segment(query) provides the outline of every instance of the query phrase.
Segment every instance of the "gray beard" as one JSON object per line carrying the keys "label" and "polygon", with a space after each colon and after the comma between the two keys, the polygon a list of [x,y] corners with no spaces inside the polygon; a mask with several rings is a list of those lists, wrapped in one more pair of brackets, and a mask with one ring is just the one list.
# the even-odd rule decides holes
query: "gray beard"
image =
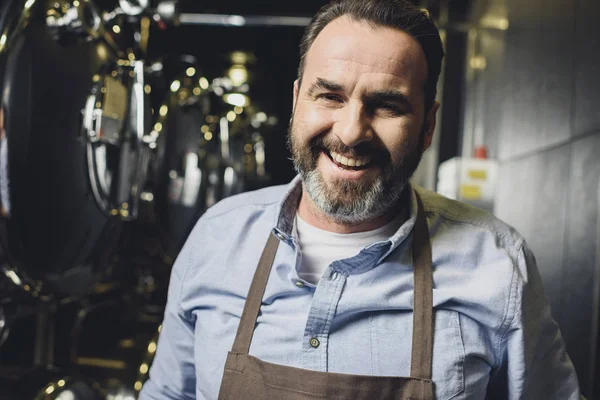
{"label": "gray beard", "polygon": [[339,152],[348,151],[334,141],[326,141],[318,137],[309,143],[303,144],[294,140],[294,124],[291,118],[287,137],[288,147],[291,152],[295,170],[300,174],[303,182],[303,188],[317,208],[329,219],[342,225],[353,226],[378,218],[393,210],[409,185],[409,180],[417,168],[422,156],[424,143],[424,133],[422,132],[413,147],[407,142],[402,150],[402,158],[394,164],[386,150],[382,149],[371,148],[371,155],[381,160],[385,160],[378,174],[372,182],[356,182],[341,180],[337,180],[327,183],[317,167],[317,162],[321,148],[333,148]]}
{"label": "gray beard", "polygon": [[[371,187],[365,191],[359,196],[344,188],[344,182],[337,182],[336,188],[330,189],[318,170],[314,169],[305,173],[299,171],[302,177],[304,189],[317,207],[322,212],[335,222],[343,225],[352,226],[380,217],[392,209],[398,202],[406,186],[407,181],[400,185],[396,185],[390,190],[386,190],[382,177],[378,177]],[[339,201],[340,194],[347,201]],[[337,186],[341,186],[340,191]],[[353,198],[349,202],[348,198]]]}

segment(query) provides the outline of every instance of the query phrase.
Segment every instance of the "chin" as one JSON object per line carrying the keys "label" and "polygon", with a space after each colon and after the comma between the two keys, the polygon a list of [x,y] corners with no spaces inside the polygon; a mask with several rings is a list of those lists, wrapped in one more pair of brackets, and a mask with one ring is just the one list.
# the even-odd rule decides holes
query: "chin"
{"label": "chin", "polygon": [[332,181],[324,177],[317,168],[316,169],[303,175],[303,185],[309,196],[317,208],[331,220],[344,225],[356,225],[380,217],[390,210],[397,202],[400,195],[384,190],[384,184],[382,179],[375,179],[372,184],[368,185],[358,181],[347,181],[336,178]]}

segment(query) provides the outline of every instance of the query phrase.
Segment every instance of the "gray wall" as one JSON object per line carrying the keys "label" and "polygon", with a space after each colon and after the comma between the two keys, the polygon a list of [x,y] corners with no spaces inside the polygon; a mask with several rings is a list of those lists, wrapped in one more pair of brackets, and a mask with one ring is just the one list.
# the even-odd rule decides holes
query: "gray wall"
{"label": "gray wall", "polygon": [[596,348],[597,342],[600,239],[599,235],[600,129],[600,0],[490,0],[487,4],[488,10],[504,10],[509,22],[508,30],[481,29],[473,43],[472,55],[482,55],[488,60],[485,70],[470,70],[465,113],[467,131],[465,136],[484,137],[483,141],[489,147],[491,157],[501,160],[501,178],[498,184],[495,214],[518,229],[524,236],[535,253],[554,315],[560,326],[570,355],[576,367],[584,394],[589,398],[600,398],[600,384],[594,389],[594,381],[600,381],[596,366]]}

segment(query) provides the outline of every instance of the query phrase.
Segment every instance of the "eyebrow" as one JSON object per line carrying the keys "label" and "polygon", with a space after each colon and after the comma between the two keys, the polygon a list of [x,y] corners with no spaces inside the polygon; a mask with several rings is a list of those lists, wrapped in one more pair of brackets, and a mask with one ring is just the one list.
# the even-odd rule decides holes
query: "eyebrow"
{"label": "eyebrow", "polygon": [[309,96],[313,96],[317,90],[324,90],[334,92],[339,92],[343,91],[343,85],[321,78],[317,78],[315,82],[311,84],[307,91]]}

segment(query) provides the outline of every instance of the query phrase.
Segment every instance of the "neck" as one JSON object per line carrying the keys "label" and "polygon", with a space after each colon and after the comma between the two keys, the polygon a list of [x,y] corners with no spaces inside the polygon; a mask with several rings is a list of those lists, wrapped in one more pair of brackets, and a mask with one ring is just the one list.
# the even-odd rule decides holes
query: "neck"
{"label": "neck", "polygon": [[350,225],[341,223],[336,221],[320,210],[312,200],[307,192],[303,189],[301,198],[298,207],[298,213],[301,218],[309,224],[317,228],[327,231],[335,233],[345,234],[363,232],[376,229],[388,223],[401,214],[404,220],[408,219],[410,212],[410,201],[403,201],[407,198],[404,193],[400,198],[398,204],[383,215],[360,223]]}

